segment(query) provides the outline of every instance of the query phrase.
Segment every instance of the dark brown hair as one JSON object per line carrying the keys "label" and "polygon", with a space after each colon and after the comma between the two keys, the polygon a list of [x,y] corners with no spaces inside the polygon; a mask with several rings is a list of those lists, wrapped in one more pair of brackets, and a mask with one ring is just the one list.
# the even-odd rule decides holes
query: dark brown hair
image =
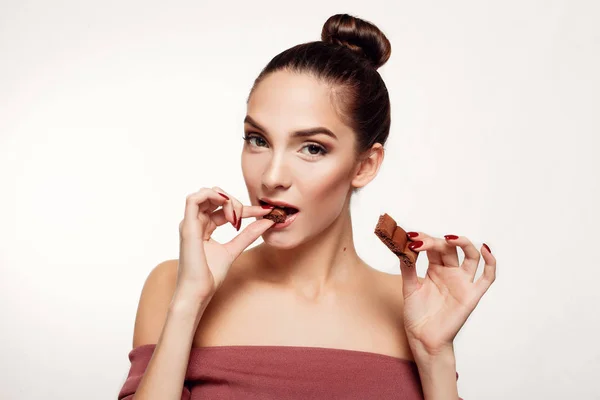
{"label": "dark brown hair", "polygon": [[391,123],[389,95],[386,86],[377,70],[390,58],[391,46],[387,38],[375,25],[362,19],[345,14],[332,15],[325,23],[321,33],[321,40],[297,45],[286,50],[274,57],[261,72],[254,83],[249,98],[256,87],[268,74],[282,70],[299,73],[309,73],[331,86],[332,103],[343,121],[355,131],[357,137],[356,155],[360,154],[376,143],[384,145],[388,137]]}

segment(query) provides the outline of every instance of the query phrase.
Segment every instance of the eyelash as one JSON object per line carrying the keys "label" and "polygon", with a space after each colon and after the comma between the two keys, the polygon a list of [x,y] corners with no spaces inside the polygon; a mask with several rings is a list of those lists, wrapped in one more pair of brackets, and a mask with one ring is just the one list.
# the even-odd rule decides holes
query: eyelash
{"label": "eyelash", "polygon": [[[321,156],[323,156],[328,153],[327,149],[321,145],[320,145],[316,143],[310,143],[302,147],[314,146],[318,148],[319,152],[319,154],[305,154],[312,158],[317,158]],[[264,140],[265,139],[261,136],[256,134],[250,133],[243,135],[242,139],[248,143],[249,144],[251,139],[255,138]],[[259,147],[263,147],[261,146],[256,146]]]}

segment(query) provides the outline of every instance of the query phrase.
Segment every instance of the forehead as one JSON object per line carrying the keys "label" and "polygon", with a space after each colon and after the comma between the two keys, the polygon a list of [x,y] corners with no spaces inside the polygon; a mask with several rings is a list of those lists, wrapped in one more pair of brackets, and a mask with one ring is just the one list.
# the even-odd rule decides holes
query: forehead
{"label": "forehead", "polygon": [[302,128],[323,125],[335,131],[345,130],[345,126],[338,116],[331,101],[331,92],[329,86],[310,75],[283,71],[278,71],[268,75],[257,85],[248,102],[247,109],[249,115],[268,128],[277,129]]}

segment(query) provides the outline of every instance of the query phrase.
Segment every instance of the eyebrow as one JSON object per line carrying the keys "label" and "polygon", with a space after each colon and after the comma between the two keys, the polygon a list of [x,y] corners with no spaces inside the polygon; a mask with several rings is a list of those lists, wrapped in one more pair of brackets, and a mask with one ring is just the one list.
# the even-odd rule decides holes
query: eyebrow
{"label": "eyebrow", "polygon": [[[304,129],[295,131],[292,133],[292,137],[307,137],[319,134],[324,134],[329,136],[337,140],[337,137],[332,131],[327,128],[323,127],[314,127],[312,128]],[[251,117],[247,115],[244,120],[244,123],[248,123],[256,128],[265,132],[269,132],[265,129]]]}

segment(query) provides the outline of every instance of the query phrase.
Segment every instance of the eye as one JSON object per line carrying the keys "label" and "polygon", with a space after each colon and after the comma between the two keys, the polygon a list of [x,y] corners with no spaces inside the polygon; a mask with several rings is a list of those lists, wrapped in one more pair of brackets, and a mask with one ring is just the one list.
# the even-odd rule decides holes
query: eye
{"label": "eye", "polygon": [[308,155],[311,157],[319,157],[319,156],[327,154],[327,150],[322,146],[314,143],[310,143],[303,147],[303,149],[308,149],[308,153],[304,153]]}
{"label": "eye", "polygon": [[[308,153],[304,152],[302,153],[312,159],[321,157],[328,153],[328,150],[322,145],[315,143],[308,143],[302,147],[302,150],[308,149]],[[242,138],[252,147],[268,147],[266,140],[260,135],[255,133],[246,133]]]}
{"label": "eye", "polygon": [[[257,135],[249,134],[245,134],[247,135],[243,136],[243,140],[244,140],[251,145],[257,147],[265,147],[259,144],[260,143],[266,144],[266,141],[261,137]],[[254,143],[256,144],[252,144],[252,140],[256,140]]]}

